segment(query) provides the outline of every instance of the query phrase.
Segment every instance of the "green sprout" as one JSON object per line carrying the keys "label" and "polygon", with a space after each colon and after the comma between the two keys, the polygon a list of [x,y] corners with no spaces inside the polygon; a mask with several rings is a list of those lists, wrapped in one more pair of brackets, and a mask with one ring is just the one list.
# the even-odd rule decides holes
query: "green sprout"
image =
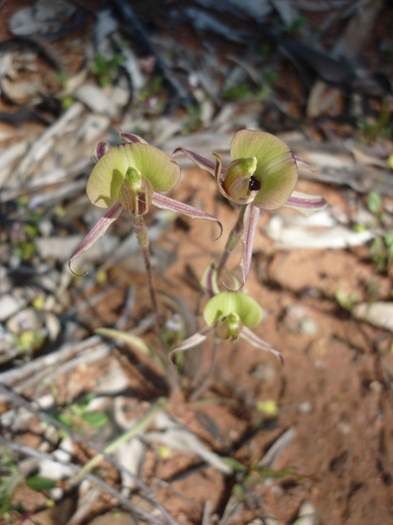
{"label": "green sprout", "polygon": [[99,83],[103,88],[111,84],[115,78],[120,65],[124,62],[124,57],[120,54],[116,54],[109,58],[97,53],[90,67],[91,71],[96,77]]}
{"label": "green sprout", "polygon": [[372,261],[375,267],[378,272],[385,272],[392,266],[393,262],[393,230],[392,230],[379,237],[375,238],[372,243],[370,249],[370,253]]}
{"label": "green sprout", "polygon": [[380,196],[377,192],[372,191],[368,194],[367,199],[367,206],[370,212],[375,215],[380,215],[382,211],[382,200]]}
{"label": "green sprout", "polygon": [[89,428],[98,430],[106,426],[109,421],[108,417],[105,412],[98,410],[92,410],[88,408],[93,398],[93,395],[86,395],[79,401],[70,405],[60,412],[57,417],[66,427],[73,429],[83,429],[88,430]]}

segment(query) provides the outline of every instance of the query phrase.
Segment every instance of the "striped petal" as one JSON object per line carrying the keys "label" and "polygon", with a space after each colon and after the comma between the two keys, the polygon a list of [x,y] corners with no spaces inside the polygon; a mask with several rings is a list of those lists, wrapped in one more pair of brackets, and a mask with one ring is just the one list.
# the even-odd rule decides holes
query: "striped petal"
{"label": "striped petal", "polygon": [[192,160],[198,167],[209,172],[212,175],[214,175],[215,169],[215,163],[209,159],[191,150],[185,148],[179,147],[174,150],[172,156],[180,155],[181,154],[186,156]]}
{"label": "striped petal", "polygon": [[258,222],[260,215],[260,211],[257,207],[252,204],[247,206],[244,217],[243,242],[242,260],[241,263],[243,286],[246,282],[251,266],[253,247],[254,239]]}
{"label": "striped petal", "polygon": [[323,209],[328,205],[325,199],[317,195],[308,194],[300,192],[294,191],[290,197],[285,205],[287,207],[293,208],[306,215],[310,215]]}
{"label": "striped petal", "polygon": [[257,336],[253,331],[246,327],[243,327],[240,332],[240,337],[245,340],[250,344],[255,347],[264,351],[271,353],[280,360],[281,364],[283,364],[283,357],[281,353],[273,348],[270,344]]}
{"label": "striped petal", "polygon": [[223,227],[221,222],[214,216],[204,211],[171,198],[168,197],[159,193],[153,193],[152,203],[159,208],[171,211],[191,217],[193,219],[199,219],[213,221],[217,223],[220,229],[220,233],[218,238],[222,236],[223,231]]}
{"label": "striped petal", "polygon": [[108,229],[119,217],[122,211],[122,208],[120,204],[116,204],[110,208],[98,221],[77,246],[68,263],[71,272],[76,275],[82,275],[74,271],[72,267],[76,259],[77,259],[82,255],[104,235]]}

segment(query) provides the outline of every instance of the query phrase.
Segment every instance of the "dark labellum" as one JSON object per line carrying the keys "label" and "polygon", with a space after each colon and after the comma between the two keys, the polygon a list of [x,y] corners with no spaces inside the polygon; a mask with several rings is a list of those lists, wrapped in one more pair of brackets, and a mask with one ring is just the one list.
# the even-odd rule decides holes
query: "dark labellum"
{"label": "dark labellum", "polygon": [[261,183],[260,182],[256,177],[252,175],[249,180],[249,191],[259,191],[261,187]]}

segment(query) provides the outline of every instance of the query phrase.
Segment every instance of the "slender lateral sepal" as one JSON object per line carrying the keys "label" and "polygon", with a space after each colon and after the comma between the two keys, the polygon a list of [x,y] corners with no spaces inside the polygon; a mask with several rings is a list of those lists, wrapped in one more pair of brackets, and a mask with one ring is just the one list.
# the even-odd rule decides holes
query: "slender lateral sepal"
{"label": "slender lateral sepal", "polygon": [[285,206],[293,208],[306,215],[310,215],[323,209],[327,206],[326,200],[320,196],[294,191],[289,198]]}
{"label": "slender lateral sepal", "polygon": [[206,269],[202,277],[201,284],[203,289],[210,298],[221,292],[218,285],[218,280],[217,269],[214,263],[211,263]]}
{"label": "slender lateral sepal", "polygon": [[218,225],[220,229],[220,233],[218,238],[222,236],[223,231],[223,227],[221,222],[214,216],[204,211],[171,198],[158,193],[153,193],[152,204],[159,208],[182,214],[192,218],[193,219],[199,219],[213,221]]}
{"label": "slender lateral sepal", "polygon": [[122,211],[122,206],[118,203],[109,208],[103,217],[101,217],[98,221],[82,240],[78,245],[68,263],[71,272],[75,275],[83,275],[73,270],[72,266],[77,258],[81,256],[103,236],[111,225],[118,219]]}
{"label": "slender lateral sepal", "polygon": [[280,360],[281,364],[283,364],[283,357],[281,353],[275,349],[268,343],[259,337],[251,330],[247,326],[243,326],[240,332],[239,336],[253,346],[261,350],[271,353]]}
{"label": "slender lateral sepal", "polygon": [[174,354],[180,352],[184,352],[192,349],[196,347],[205,341],[207,337],[208,332],[212,331],[211,327],[202,330],[192,335],[183,341],[173,349],[169,352],[169,358],[172,359]]}
{"label": "slender lateral sepal", "polygon": [[176,156],[182,154],[186,156],[192,160],[198,167],[208,172],[213,176],[215,172],[215,163],[209,159],[191,150],[182,147],[178,147],[173,151],[172,156]]}
{"label": "slender lateral sepal", "polygon": [[257,225],[260,215],[260,211],[257,207],[252,204],[249,204],[246,209],[244,216],[243,240],[243,244],[242,259],[241,264],[243,287],[246,282],[251,266],[253,247],[254,239],[256,231]]}

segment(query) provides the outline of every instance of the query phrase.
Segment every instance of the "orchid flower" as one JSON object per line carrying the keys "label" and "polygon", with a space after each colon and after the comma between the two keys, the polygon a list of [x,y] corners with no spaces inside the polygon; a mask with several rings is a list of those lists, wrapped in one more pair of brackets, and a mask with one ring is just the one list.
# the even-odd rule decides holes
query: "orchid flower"
{"label": "orchid flower", "polygon": [[199,345],[206,340],[209,334],[213,333],[216,338],[221,341],[235,341],[241,338],[245,340],[253,346],[260,349],[271,353],[277,357],[282,361],[282,354],[276,350],[268,343],[255,334],[251,329],[259,325],[263,317],[263,310],[256,301],[244,292],[225,291],[219,293],[211,298],[207,303],[203,311],[203,315],[206,327],[186,339],[171,351],[172,355],[177,352],[181,352],[189,350]]}
{"label": "orchid flower", "polygon": [[108,229],[120,216],[125,211],[137,218],[142,216],[148,212],[151,205],[195,218],[208,220],[217,222],[222,233],[222,225],[216,217],[201,210],[178,201],[162,194],[172,190],[180,178],[180,167],[168,156],[155,147],[150,145],[140,137],[131,133],[121,133],[122,145],[109,148],[105,143],[99,143],[96,149],[97,161],[88,179],[86,189],[88,198],[92,204],[107,210],[104,214],[82,240],[75,250],[69,261],[69,268],[75,273],[72,268],[73,263],[106,233]]}
{"label": "orchid flower", "polygon": [[232,141],[230,151],[231,162],[225,168],[217,154],[215,163],[199,154],[184,148],[177,148],[173,154],[184,154],[190,158],[201,168],[207,171],[215,177],[220,193],[230,201],[243,207],[242,220],[241,226],[243,243],[242,264],[241,262],[243,286],[246,281],[250,269],[251,263],[253,242],[261,210],[275,210],[283,206],[294,208],[304,213],[309,214],[323,209],[326,205],[325,200],[318,195],[308,195],[294,190],[298,177],[298,167],[299,161],[282,140],[271,134],[263,131],[244,129],[235,134]]}

